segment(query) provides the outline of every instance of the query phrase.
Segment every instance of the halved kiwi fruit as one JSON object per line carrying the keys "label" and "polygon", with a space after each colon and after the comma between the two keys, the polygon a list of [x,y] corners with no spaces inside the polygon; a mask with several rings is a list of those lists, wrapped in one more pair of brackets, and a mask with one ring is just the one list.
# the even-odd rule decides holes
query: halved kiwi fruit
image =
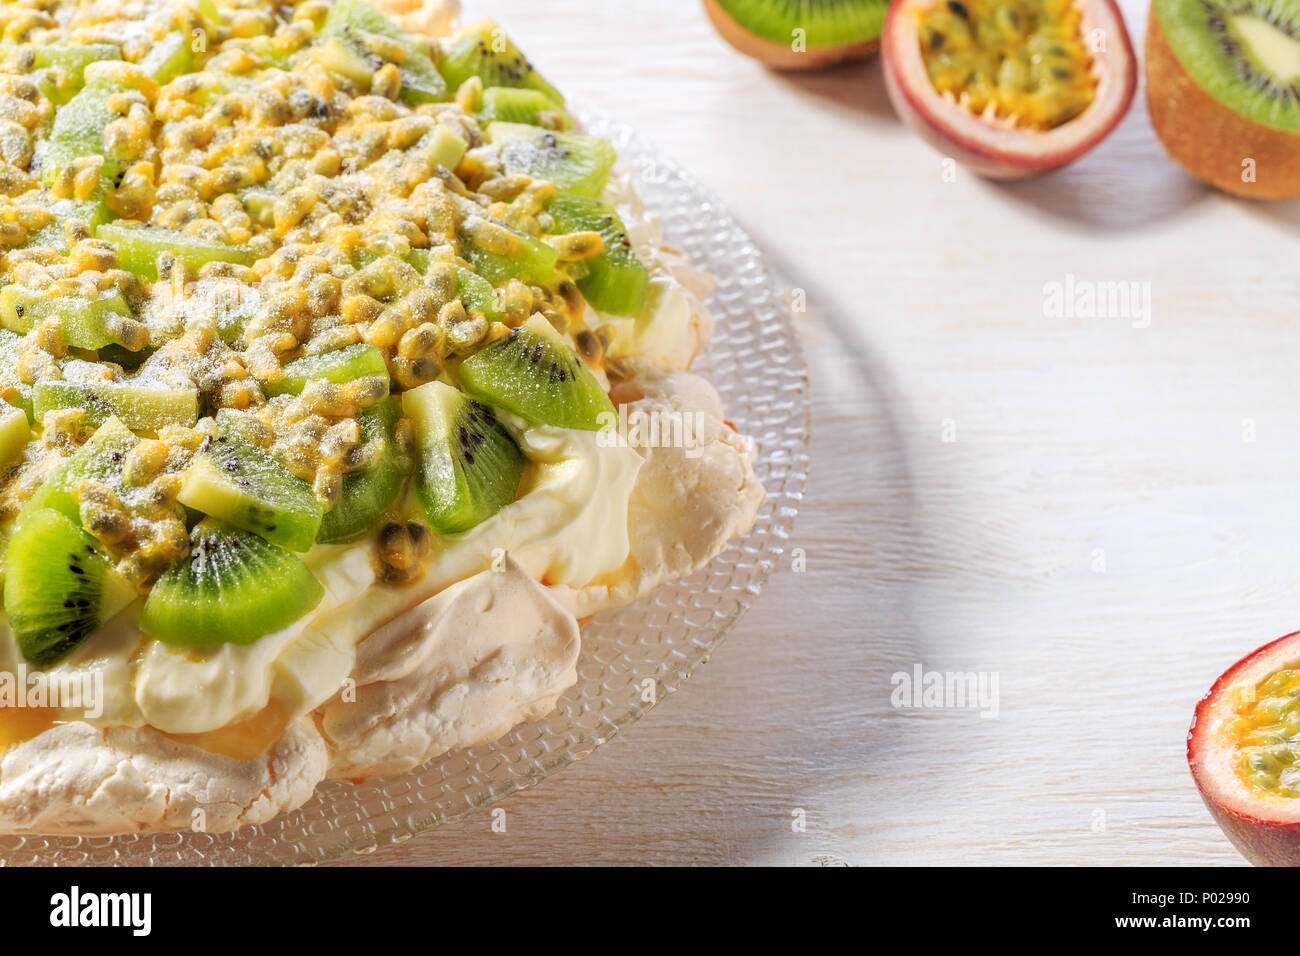
{"label": "halved kiwi fruit", "polygon": [[307,551],[314,542],[322,520],[322,508],[308,483],[292,474],[265,452],[231,433],[224,431],[206,438],[185,475],[177,500],[186,506],[258,535],[291,551]]}
{"label": "halved kiwi fruit", "polygon": [[1146,42],[1147,95],[1152,123],[1170,156],[1195,176],[1224,191],[1249,198],[1275,199],[1300,196],[1300,1],[1283,0],[1153,0]]}
{"label": "halved kiwi fruit", "polygon": [[254,534],[209,518],[196,525],[191,534],[189,554],[163,573],[150,592],[141,615],[141,628],[146,634],[165,643],[187,647],[207,647],[225,643],[246,644],[289,625],[313,609],[323,597],[323,587],[300,558]]}
{"label": "halved kiwi fruit", "polygon": [[450,90],[456,91],[463,82],[473,76],[478,76],[486,87],[511,87],[537,90],[555,102],[563,104],[564,99],[560,92],[535,70],[529,61],[499,26],[492,19],[482,19],[463,28],[445,42],[439,68]]}
{"label": "halved kiwi fruit", "polygon": [[417,495],[432,528],[445,536],[466,531],[490,517],[515,499],[526,462],[514,441],[487,406],[474,401],[450,385],[435,380],[403,394],[404,411],[414,424],[420,455]]}
{"label": "halved kiwi fruit", "polygon": [[501,339],[486,346],[464,360],[457,371],[459,382],[467,394],[485,404],[511,412],[531,422],[565,428],[594,431],[601,430],[612,420],[614,408],[600,384],[583,363],[567,340],[542,316],[536,315]]}
{"label": "halved kiwi fruit", "polygon": [[112,560],[92,537],[61,513],[50,509],[40,509],[30,514],[13,535],[6,553],[4,593],[6,611],[19,649],[26,661],[45,668],[57,664],[97,629],[133,601],[137,593],[115,570]]}
{"label": "halved kiwi fruit", "polygon": [[739,51],[775,68],[793,70],[812,69],[869,55],[878,48],[884,16],[890,0],[703,0],[707,14],[724,39]]}

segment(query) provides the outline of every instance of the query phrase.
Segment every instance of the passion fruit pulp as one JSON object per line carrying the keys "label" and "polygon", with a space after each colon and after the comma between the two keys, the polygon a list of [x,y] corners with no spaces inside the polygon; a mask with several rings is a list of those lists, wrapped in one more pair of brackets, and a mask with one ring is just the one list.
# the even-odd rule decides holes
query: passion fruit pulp
{"label": "passion fruit pulp", "polygon": [[1242,659],[1226,671],[1197,705],[1188,737],[1187,753],[1190,769],[1206,806],[1229,840],[1249,861],[1257,865],[1300,866],[1300,632],[1272,642]]}
{"label": "passion fruit pulp", "polygon": [[1122,17],[1113,0],[893,0],[882,32],[882,53],[887,89],[898,114],[936,149],[990,178],[1013,179],[1039,174],[1074,161],[1106,137],[1128,111],[1136,88],[1136,59]]}

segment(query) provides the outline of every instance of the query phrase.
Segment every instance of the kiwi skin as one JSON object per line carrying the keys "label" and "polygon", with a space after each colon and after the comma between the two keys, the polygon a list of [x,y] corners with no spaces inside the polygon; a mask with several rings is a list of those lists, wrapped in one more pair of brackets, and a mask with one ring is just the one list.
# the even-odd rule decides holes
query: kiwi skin
{"label": "kiwi skin", "polygon": [[880,44],[879,36],[852,43],[821,47],[813,47],[797,52],[788,44],[779,44],[754,34],[741,25],[714,0],[703,0],[704,10],[724,40],[740,52],[757,60],[774,69],[791,71],[814,70],[865,57],[878,51]]}
{"label": "kiwi skin", "polygon": [[[1147,100],[1152,123],[1168,154],[1195,177],[1225,192],[1252,199],[1282,199],[1300,196],[1300,134],[1265,126],[1238,113],[1206,92],[1182,66],[1162,29],[1155,2],[1150,10],[1145,48]],[[1248,157],[1256,161],[1256,182],[1242,182],[1242,160]]]}

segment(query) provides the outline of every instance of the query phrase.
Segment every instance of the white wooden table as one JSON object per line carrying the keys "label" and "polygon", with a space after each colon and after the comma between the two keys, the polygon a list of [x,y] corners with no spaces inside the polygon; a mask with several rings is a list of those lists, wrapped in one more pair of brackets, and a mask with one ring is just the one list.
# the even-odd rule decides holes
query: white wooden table
{"label": "white wooden table", "polygon": [[[370,864],[487,863],[1216,863],[1241,862],[1202,807],[1186,768],[1184,738],[1194,702],[1226,666],[1257,645],[1300,626],[1300,387],[1295,383],[1299,204],[1251,205],[1206,191],[1166,158],[1150,127],[1142,91],[1120,129],[1075,167],[1022,185],[995,185],[964,173],[945,183],[938,155],[905,130],[889,108],[877,60],[811,76],[777,76],[734,53],[716,37],[695,2],[484,1],[467,12],[494,14],[557,86],[636,127],[718,193],[810,303],[802,324],[815,392],[812,479],[794,543],[807,551],[807,573],[781,572],[707,667],[638,725],[582,763],[507,801],[504,835],[484,813],[360,860]],[[916,666],[997,675],[1000,711],[994,720],[965,709],[894,709],[890,675]],[[1045,284],[1075,281],[1149,283],[1151,318],[1056,318],[1045,314]],[[1122,4],[1140,49],[1146,7]],[[806,831],[791,829],[795,810],[806,812]]]}

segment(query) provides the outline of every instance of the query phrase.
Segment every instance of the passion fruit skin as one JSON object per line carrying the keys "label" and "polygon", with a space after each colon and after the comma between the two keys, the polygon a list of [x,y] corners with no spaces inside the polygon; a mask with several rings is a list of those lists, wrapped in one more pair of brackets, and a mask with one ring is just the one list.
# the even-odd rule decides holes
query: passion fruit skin
{"label": "passion fruit skin", "polygon": [[[1300,197],[1300,135],[1260,124],[1218,101],[1201,87],[1186,70],[1171,47],[1153,3],[1149,16],[1145,50],[1147,103],[1153,127],[1170,157],[1196,178],[1227,193],[1250,199],[1274,200]],[[1243,162],[1248,157],[1256,162],[1256,182],[1242,181]]]}
{"label": "passion fruit skin", "polygon": [[773,69],[785,71],[802,71],[819,69],[867,57],[876,52],[880,47],[879,37],[858,42],[825,47],[816,47],[797,52],[788,45],[779,44],[753,34],[738,23],[714,0],[702,0],[707,15],[723,39],[738,51],[763,63]]}
{"label": "passion fruit skin", "polygon": [[[908,126],[936,150],[989,179],[1018,180],[1040,175],[1075,161],[1107,137],[1126,115],[1137,88],[1137,59],[1123,18],[1114,0],[1083,0],[1083,6],[1099,8],[1114,24],[1114,37],[1108,37],[1106,62],[1120,91],[1111,103],[1095,103],[1076,118],[1049,132],[1024,131],[1018,138],[999,135],[985,123],[988,136],[973,128],[965,132],[956,129],[951,116],[957,107],[948,103],[935,91],[923,69],[911,68],[912,61],[919,63],[917,23],[908,10],[916,0],[891,0],[883,24],[881,53],[887,92],[895,110]],[[1061,144],[1052,144],[1058,132],[1079,123],[1093,124],[1087,135]]]}
{"label": "passion fruit skin", "polygon": [[1205,758],[1210,730],[1209,711],[1242,675],[1275,658],[1290,645],[1294,645],[1294,655],[1300,658],[1300,631],[1278,639],[1248,654],[1227,670],[1198,702],[1187,737],[1187,756],[1190,769],[1203,801],[1217,824],[1233,845],[1251,864],[1258,866],[1300,866],[1300,822],[1270,819],[1262,813],[1257,816],[1224,806]]}

